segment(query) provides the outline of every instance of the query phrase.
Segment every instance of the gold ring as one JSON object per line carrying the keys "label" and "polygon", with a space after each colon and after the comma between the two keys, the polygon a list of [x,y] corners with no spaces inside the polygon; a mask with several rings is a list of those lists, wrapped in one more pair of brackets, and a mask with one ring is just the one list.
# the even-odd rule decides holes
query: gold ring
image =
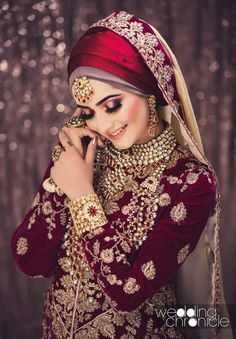
{"label": "gold ring", "polygon": [[64,150],[60,145],[56,145],[54,148],[53,152],[52,153],[52,158],[53,162],[57,161],[59,158],[61,154]]}
{"label": "gold ring", "polygon": [[66,143],[66,145],[69,145],[70,147],[75,145],[70,141],[72,140],[68,140]]}
{"label": "gold ring", "polygon": [[65,127],[71,128],[69,127],[84,127],[86,126],[86,122],[83,120],[79,118],[81,117],[77,116],[73,116],[66,122]]}

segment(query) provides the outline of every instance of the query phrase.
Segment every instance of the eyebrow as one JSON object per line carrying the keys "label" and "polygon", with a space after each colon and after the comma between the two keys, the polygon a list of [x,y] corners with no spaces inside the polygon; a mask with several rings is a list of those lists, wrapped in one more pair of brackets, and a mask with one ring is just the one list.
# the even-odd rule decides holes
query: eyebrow
{"label": "eyebrow", "polygon": [[[110,95],[105,97],[96,103],[96,106],[99,106],[100,105],[109,99],[112,98],[122,95],[120,94],[113,94],[115,95]],[[89,108],[89,106],[85,106],[77,104],[77,107],[82,108]]]}

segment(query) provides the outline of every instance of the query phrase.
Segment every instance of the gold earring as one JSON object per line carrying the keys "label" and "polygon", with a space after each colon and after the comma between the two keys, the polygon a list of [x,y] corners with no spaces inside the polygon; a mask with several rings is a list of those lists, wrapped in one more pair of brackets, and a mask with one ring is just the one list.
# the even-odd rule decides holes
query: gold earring
{"label": "gold earring", "polygon": [[157,136],[158,128],[158,117],[156,109],[156,98],[154,95],[150,95],[147,100],[150,111],[148,126],[148,133],[151,137],[155,137]]}
{"label": "gold earring", "polygon": [[69,127],[83,127],[83,129],[86,125],[86,121],[82,120],[81,120],[79,116],[73,116],[66,122],[65,127],[71,128]]}

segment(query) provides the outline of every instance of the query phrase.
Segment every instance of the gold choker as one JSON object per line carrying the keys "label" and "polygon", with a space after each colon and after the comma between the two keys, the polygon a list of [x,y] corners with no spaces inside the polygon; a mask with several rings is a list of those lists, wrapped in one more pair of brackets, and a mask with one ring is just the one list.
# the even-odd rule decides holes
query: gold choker
{"label": "gold choker", "polygon": [[110,141],[107,142],[107,146],[104,150],[105,154],[110,158],[116,163],[123,167],[126,167],[142,165],[147,165],[151,164],[164,160],[168,161],[176,145],[176,139],[172,128],[169,124],[168,126],[161,134],[144,144],[135,144],[128,149],[124,150],[120,150],[116,149]]}

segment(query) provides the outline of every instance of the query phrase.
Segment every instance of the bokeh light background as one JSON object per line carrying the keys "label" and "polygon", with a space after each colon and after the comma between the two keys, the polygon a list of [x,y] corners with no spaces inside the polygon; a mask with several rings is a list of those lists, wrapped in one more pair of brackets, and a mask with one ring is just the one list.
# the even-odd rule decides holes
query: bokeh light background
{"label": "bokeh light background", "polygon": [[0,72],[1,76],[0,99],[0,201],[1,211],[0,236],[0,338],[9,339],[26,339],[39,338],[41,334],[41,316],[42,302],[49,280],[43,279],[30,279],[18,271],[11,256],[10,247],[10,238],[13,231],[22,220],[32,202],[50,158],[53,147],[57,142],[58,132],[75,108],[68,90],[66,67],[70,50],[77,39],[92,23],[116,10],[126,10],[144,19],[157,28],[166,39],[176,55],[186,79],[201,132],[206,153],[215,168],[220,180],[222,194],[221,239],[223,269],[226,299],[229,304],[236,304],[236,267],[235,263],[236,233],[235,137],[236,125],[235,65],[236,61],[236,1],[204,0],[197,1],[179,0],[149,0],[117,1],[99,0],[95,1],[75,0],[68,1],[54,0],[40,2],[28,0],[10,1],[0,1]]}

